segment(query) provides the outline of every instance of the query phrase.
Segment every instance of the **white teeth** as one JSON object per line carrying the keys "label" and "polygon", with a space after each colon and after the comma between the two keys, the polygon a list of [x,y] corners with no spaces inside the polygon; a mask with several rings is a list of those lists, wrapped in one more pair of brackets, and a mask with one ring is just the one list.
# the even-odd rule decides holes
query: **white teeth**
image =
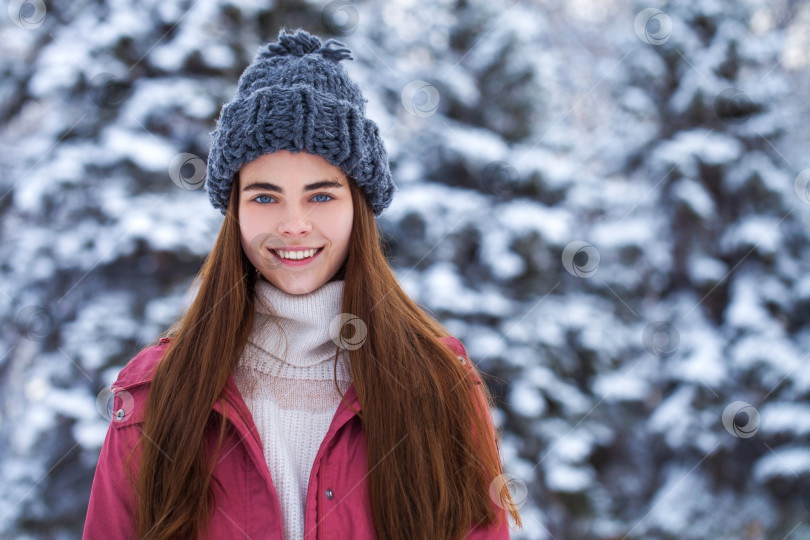
{"label": "white teeth", "polygon": [[318,249],[310,249],[312,250],[300,251],[293,251],[275,250],[278,255],[283,258],[296,260],[303,259],[313,256]]}

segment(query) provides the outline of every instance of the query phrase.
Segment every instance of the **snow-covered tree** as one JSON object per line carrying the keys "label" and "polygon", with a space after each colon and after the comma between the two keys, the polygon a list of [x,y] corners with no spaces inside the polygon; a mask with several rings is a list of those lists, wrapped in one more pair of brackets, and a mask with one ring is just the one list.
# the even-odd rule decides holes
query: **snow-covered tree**
{"label": "snow-covered tree", "polygon": [[221,220],[200,188],[214,120],[258,46],[276,36],[280,26],[304,28],[346,42],[356,60],[345,65],[369,98],[368,113],[380,126],[400,191],[379,222],[390,244],[390,258],[404,287],[461,339],[497,398],[496,425],[502,430],[504,463],[525,524],[513,538],[549,539],[634,538],[810,538],[810,450],[810,370],[806,369],[810,304],[808,225],[810,221],[806,39],[810,9],[803,3],[707,0],[633,5],[589,2],[492,4],[481,1],[353,3],[319,0],[297,4],[219,0],[73,3],[16,0],[0,26],[0,229],[0,344],[0,474],[0,537],[75,538],[83,525],[93,472],[109,419],[104,391],[127,361],[182,312],[192,279],[212,245]]}

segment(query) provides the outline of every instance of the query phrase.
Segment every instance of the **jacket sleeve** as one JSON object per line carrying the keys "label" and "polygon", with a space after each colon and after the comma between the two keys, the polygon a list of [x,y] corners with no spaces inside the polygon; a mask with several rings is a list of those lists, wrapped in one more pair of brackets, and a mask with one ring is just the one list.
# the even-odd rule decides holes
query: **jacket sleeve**
{"label": "jacket sleeve", "polygon": [[[468,533],[466,540],[510,540],[509,517],[507,510],[499,505],[492,501],[500,517],[500,523],[487,526],[480,525],[474,525]],[[486,419],[488,428],[489,439],[494,443],[496,439],[496,435],[490,412],[485,402],[481,387],[485,383],[476,375],[468,356],[466,350],[460,340],[452,337],[451,346],[459,356],[464,358],[472,376],[474,377],[477,400],[480,408],[479,411]]]}
{"label": "jacket sleeve", "polygon": [[[113,420],[110,424],[101,450],[92,485],[88,508],[82,538],[92,540],[101,538],[113,540],[134,538],[133,510],[134,506],[134,492],[126,471],[126,461],[137,440],[139,425],[117,426]],[[132,458],[133,464],[138,456]]]}

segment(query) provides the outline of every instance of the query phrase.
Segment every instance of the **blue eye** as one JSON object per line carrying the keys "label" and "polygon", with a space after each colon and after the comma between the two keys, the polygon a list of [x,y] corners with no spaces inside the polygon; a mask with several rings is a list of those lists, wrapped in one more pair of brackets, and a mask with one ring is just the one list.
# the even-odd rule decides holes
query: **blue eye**
{"label": "blue eye", "polygon": [[260,202],[260,204],[264,204],[259,201],[259,199],[263,197],[268,197],[272,199],[273,198],[268,195],[260,195],[254,198],[255,201]]}
{"label": "blue eye", "polygon": [[[316,195],[312,198],[317,197],[323,196],[325,197],[329,197],[329,200],[333,199],[332,198],[332,196],[328,194],[320,194]],[[315,201],[318,202],[329,202],[327,201]]]}

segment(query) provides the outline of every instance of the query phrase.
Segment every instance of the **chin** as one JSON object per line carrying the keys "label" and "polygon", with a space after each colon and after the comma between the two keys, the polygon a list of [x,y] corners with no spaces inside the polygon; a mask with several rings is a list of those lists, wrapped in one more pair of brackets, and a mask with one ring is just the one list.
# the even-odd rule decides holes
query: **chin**
{"label": "chin", "polygon": [[290,294],[301,295],[308,294],[316,290],[322,286],[326,282],[322,282],[319,280],[313,281],[307,280],[303,282],[300,281],[290,285],[283,289]]}

